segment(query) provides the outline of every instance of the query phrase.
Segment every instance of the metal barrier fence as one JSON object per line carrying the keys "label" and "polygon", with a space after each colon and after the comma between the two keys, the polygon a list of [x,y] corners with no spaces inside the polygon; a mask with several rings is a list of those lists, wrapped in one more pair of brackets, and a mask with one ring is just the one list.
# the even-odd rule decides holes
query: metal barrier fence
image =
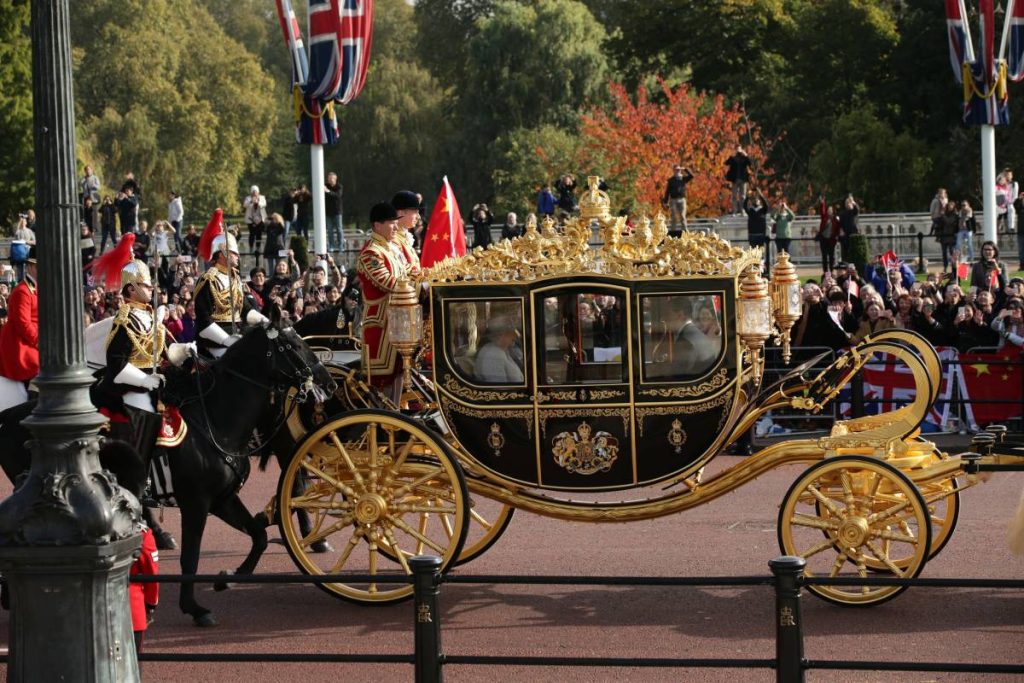
{"label": "metal barrier fence", "polygon": [[[803,683],[807,670],[890,671],[914,671],[999,674],[1024,674],[1024,663],[983,663],[850,660],[814,660],[804,657],[801,588],[808,585],[907,586],[938,588],[959,588],[1024,589],[1023,580],[987,579],[915,579],[842,577],[805,577],[803,558],[784,556],[768,561],[772,576],[676,577],[451,575],[442,576],[440,557],[424,556],[409,559],[412,576],[322,575],[273,574],[230,577],[233,583],[259,584],[352,582],[361,583],[413,583],[414,591],[412,618],[414,652],[383,654],[314,653],[181,653],[146,651],[138,655],[141,662],[188,663],[322,663],[413,664],[416,683],[442,682],[444,666],[548,666],[630,668],[676,668],[683,669],[724,668],[774,669],[778,683]],[[774,594],[775,657],[771,658],[717,658],[460,655],[446,653],[442,647],[443,620],[440,602],[441,584],[718,587],[772,586]],[[135,575],[130,581],[141,583],[214,583],[225,580],[222,575]],[[6,663],[10,655],[1,655],[0,662]]]}

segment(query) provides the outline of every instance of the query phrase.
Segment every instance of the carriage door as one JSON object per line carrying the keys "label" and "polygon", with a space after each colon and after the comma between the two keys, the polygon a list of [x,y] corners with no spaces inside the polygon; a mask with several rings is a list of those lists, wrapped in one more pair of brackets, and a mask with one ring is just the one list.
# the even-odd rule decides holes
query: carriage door
{"label": "carriage door", "polygon": [[636,479],[632,433],[630,353],[629,334],[629,291],[625,288],[601,284],[589,285],[575,283],[533,291],[536,390],[538,470],[541,486],[566,490],[600,490],[631,486]]}

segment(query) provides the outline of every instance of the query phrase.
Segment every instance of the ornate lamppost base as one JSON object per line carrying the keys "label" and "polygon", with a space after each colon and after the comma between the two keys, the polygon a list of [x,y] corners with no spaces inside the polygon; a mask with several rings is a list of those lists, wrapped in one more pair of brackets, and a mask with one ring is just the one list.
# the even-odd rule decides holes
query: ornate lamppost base
{"label": "ornate lamppost base", "polygon": [[[127,592],[129,569],[140,548],[141,536],[136,536],[102,545],[50,547],[0,547],[0,570],[8,583],[11,597],[10,659],[8,665],[8,680],[14,682],[45,681],[80,681],[84,683],[116,683],[139,680]],[[27,638],[46,638],[48,646],[23,642]]]}

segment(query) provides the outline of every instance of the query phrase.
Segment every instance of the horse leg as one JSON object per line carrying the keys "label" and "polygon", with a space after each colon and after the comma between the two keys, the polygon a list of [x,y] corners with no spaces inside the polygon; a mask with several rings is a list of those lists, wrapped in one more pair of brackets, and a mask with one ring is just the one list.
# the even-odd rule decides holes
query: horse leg
{"label": "horse leg", "polygon": [[[305,537],[311,533],[312,526],[308,512],[303,509],[298,509],[295,513],[301,535]],[[307,477],[305,472],[300,470],[295,477],[291,493],[295,497],[301,496],[305,490],[307,485]],[[311,553],[326,553],[333,552],[333,548],[326,539],[322,539],[311,544],[310,549]],[[282,471],[290,464],[287,459],[280,457],[278,458]],[[281,511],[278,509],[276,515],[280,518]]]}
{"label": "horse leg", "polygon": [[[247,575],[252,573],[268,544],[268,538],[265,525],[256,517],[251,514],[237,495],[233,495],[217,505],[211,512],[234,528],[244,532],[250,536],[252,543],[249,553],[239,567],[235,570],[234,574]],[[215,590],[224,590],[229,587],[227,582],[219,582],[213,585]]]}
{"label": "horse leg", "polygon": [[[183,500],[179,500],[181,506],[182,548],[180,559],[181,571],[183,575],[191,575],[197,572],[203,535],[209,510],[207,506],[200,501],[190,504]],[[191,615],[196,626],[216,626],[217,622],[210,610],[200,605],[195,599],[195,585],[191,583],[182,583],[180,587],[179,606],[182,612]]]}

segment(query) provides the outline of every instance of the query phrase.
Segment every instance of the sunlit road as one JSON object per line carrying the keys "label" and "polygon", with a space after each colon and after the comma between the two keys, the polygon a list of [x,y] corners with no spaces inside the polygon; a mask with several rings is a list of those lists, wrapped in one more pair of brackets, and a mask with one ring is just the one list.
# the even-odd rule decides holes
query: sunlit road
{"label": "sunlit road", "polygon": [[[446,653],[471,654],[642,657],[772,657],[774,652],[771,592],[768,588],[721,589],[447,585],[442,588],[443,646]],[[601,525],[563,522],[526,514],[517,515],[504,537],[484,556],[458,571],[477,574],[746,575],[767,573],[767,561],[778,554],[775,526],[778,505],[800,468],[779,469],[717,501],[673,517],[631,524]],[[220,594],[201,586],[199,600],[216,612],[220,627],[200,630],[177,610],[177,587],[165,586],[157,620],[147,636],[147,650],[166,652],[282,652],[411,653],[412,604],[367,608],[348,604],[306,585],[247,585]],[[806,656],[814,658],[1024,662],[1024,591],[914,588],[878,608],[844,609],[805,595]],[[1005,527],[1024,486],[1022,474],[999,474],[988,483],[965,492],[959,524],[947,548],[924,569],[925,577],[1021,578],[1024,574],[1024,559],[1011,556],[1005,546]],[[192,664],[146,663],[144,681],[376,681],[411,681],[411,665]],[[772,681],[774,671],[736,670],[594,669],[450,666],[444,670],[448,681]],[[209,573],[236,567],[243,555],[247,539],[216,520],[210,520],[200,570]],[[871,672],[809,672],[808,681],[1008,681],[1022,678]],[[260,509],[274,490],[277,473],[255,473],[243,493],[252,509]],[[259,569],[265,572],[295,571],[284,547],[272,543]],[[177,552],[162,552],[164,572],[177,573]],[[177,511],[168,511],[164,524],[178,533]],[[7,642],[7,614],[0,618],[0,640]],[[717,458],[715,467],[728,466],[733,458]]]}

